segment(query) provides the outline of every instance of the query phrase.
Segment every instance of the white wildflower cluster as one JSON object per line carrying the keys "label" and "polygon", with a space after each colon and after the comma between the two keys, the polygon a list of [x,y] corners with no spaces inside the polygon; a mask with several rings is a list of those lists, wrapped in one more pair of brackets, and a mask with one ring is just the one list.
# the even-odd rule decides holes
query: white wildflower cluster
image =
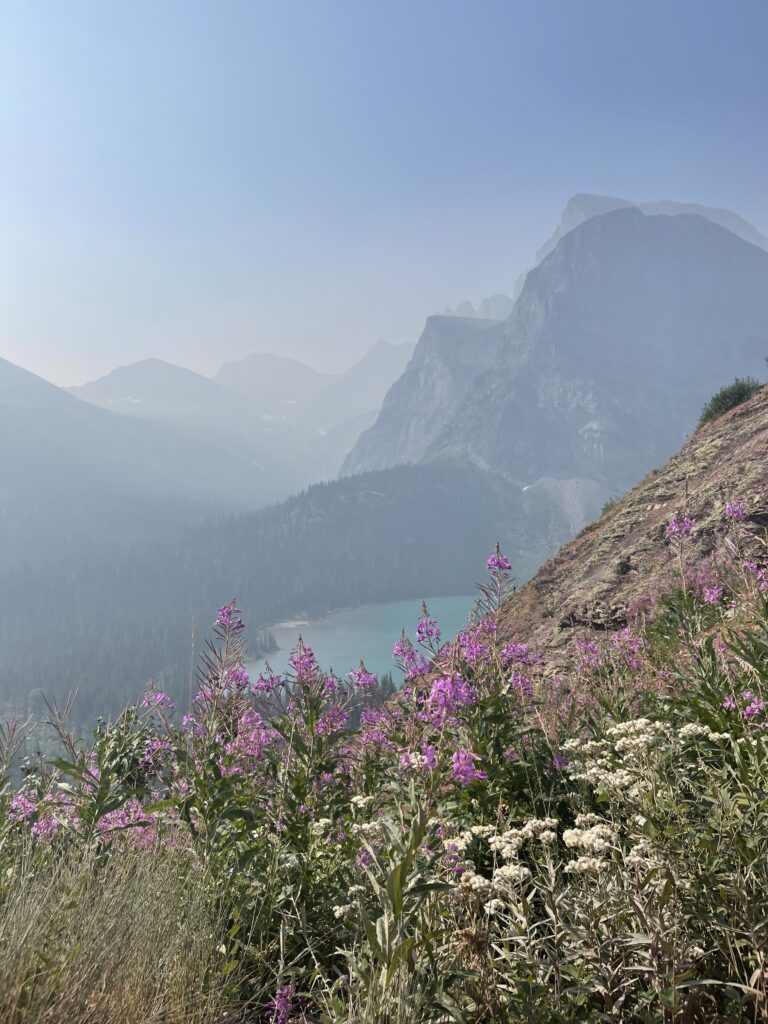
{"label": "white wildflower cluster", "polygon": [[684,742],[702,738],[714,742],[728,741],[731,737],[729,733],[721,732],[715,732],[708,727],[697,723],[689,723],[678,730],[677,735],[678,739]]}
{"label": "white wildflower cluster", "polygon": [[492,884],[490,880],[470,869],[466,869],[462,874],[460,880],[459,885],[462,890],[482,895],[487,893],[492,889]]}
{"label": "white wildflower cluster", "polygon": [[348,896],[351,900],[355,898],[359,895],[362,895],[365,891],[365,887],[361,885],[352,885],[348,890]]}
{"label": "white wildflower cluster", "polygon": [[323,835],[329,831],[333,824],[332,820],[329,818],[320,818],[310,824],[313,835]]}
{"label": "white wildflower cluster", "polygon": [[617,724],[607,730],[607,735],[613,742],[616,753],[624,755],[645,752],[669,740],[671,730],[665,723],[652,721],[646,718],[640,718]]}
{"label": "white wildflower cluster", "polygon": [[366,808],[369,804],[373,802],[374,798],[373,796],[354,795],[351,800],[350,805],[353,811],[361,811]]}
{"label": "white wildflower cluster", "polygon": [[505,905],[503,900],[497,898],[493,898],[484,905],[484,912],[490,916],[494,916],[503,910]]}
{"label": "white wildflower cluster", "polygon": [[473,840],[474,836],[472,830],[466,830],[451,837],[445,837],[443,840],[443,846],[445,850],[455,852],[464,852]]}
{"label": "white wildflower cluster", "polygon": [[643,871],[648,871],[652,869],[662,867],[661,863],[653,854],[651,845],[647,839],[640,839],[627,854],[625,858],[625,864],[630,867],[636,868]]}
{"label": "white wildflower cluster", "polygon": [[646,792],[649,784],[645,770],[648,766],[649,758],[659,746],[670,743],[673,735],[671,729],[664,723],[651,721],[645,717],[613,725],[607,732],[607,738],[603,740],[585,740],[574,738],[563,743],[563,750],[568,756],[570,766],[568,773],[572,780],[587,782],[599,790],[634,799]]}
{"label": "white wildflower cluster", "polygon": [[575,824],[576,828],[583,829],[589,828],[594,825],[605,823],[605,819],[598,815],[593,813],[583,813],[577,815],[575,819]]}
{"label": "white wildflower cluster", "polygon": [[572,860],[567,863],[565,868],[566,872],[572,873],[583,874],[598,873],[605,864],[605,861],[599,858],[588,856],[580,856],[578,859]]}
{"label": "white wildflower cluster", "polygon": [[507,864],[499,867],[494,871],[493,880],[495,884],[512,883],[510,884],[522,883],[531,877],[531,873],[529,869],[522,865],[516,864]]}
{"label": "white wildflower cluster", "polygon": [[358,823],[360,822],[351,824],[350,831],[354,836],[362,838],[372,843],[380,841],[382,837],[382,831],[380,822],[368,822]]}
{"label": "white wildflower cluster", "polygon": [[510,829],[500,834],[492,834],[486,836],[490,850],[498,854],[505,860],[513,860],[524,843],[530,840],[538,840],[546,846],[555,843],[557,838],[556,829],[558,825],[558,820],[554,818],[548,818],[538,819],[534,818],[527,821],[519,828]]}
{"label": "white wildflower cluster", "polygon": [[493,835],[496,830],[494,825],[475,825],[469,830],[473,836],[481,838],[487,838]]}
{"label": "white wildflower cluster", "polygon": [[568,848],[583,850],[588,853],[603,853],[609,850],[616,837],[614,828],[606,822],[598,822],[586,828],[579,827],[567,829],[563,832],[563,841]]}
{"label": "white wildflower cluster", "polygon": [[489,838],[488,842],[491,852],[499,854],[504,860],[511,860],[515,858],[519,850],[523,844],[524,840],[519,830],[513,829]]}
{"label": "white wildflower cluster", "polygon": [[334,905],[332,908],[333,915],[338,920],[343,920],[350,916],[354,911],[356,907],[352,904],[347,904],[343,905]]}

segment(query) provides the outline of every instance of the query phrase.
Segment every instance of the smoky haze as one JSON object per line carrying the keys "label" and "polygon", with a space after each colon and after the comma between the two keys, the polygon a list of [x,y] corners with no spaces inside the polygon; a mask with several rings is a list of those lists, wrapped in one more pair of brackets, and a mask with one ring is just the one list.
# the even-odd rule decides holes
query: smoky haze
{"label": "smoky haze", "polygon": [[340,372],[381,336],[394,343],[415,342],[429,313],[513,290],[567,196],[580,190],[638,200],[680,198],[737,209],[757,226],[768,223],[765,69],[758,50],[768,28],[765,4],[744,3],[726,19],[697,2],[643,4],[439,3],[391,6],[230,3],[224,11],[202,4],[91,5],[79,1],[3,6],[0,129],[8,157],[0,162],[0,333],[3,355],[61,385],[81,384],[126,363],[155,356],[206,374],[251,352],[273,352],[301,359],[320,371]]}

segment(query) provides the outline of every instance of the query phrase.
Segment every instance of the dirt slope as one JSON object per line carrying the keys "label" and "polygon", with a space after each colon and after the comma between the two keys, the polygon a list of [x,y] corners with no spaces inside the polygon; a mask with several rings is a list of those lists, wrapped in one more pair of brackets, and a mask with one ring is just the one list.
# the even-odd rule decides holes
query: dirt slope
{"label": "dirt slope", "polygon": [[768,527],[768,387],[764,387],[753,399],[697,431],[676,455],[646,478],[597,521],[583,530],[573,541],[561,549],[503,608],[499,625],[504,638],[525,640],[545,653],[551,670],[559,669],[570,660],[574,638],[587,632],[622,628],[626,623],[629,603],[669,568],[671,554],[664,527],[675,512],[686,513],[698,522],[694,542],[703,557],[712,549],[715,527],[721,523],[725,501],[746,498],[749,523],[759,527]]}

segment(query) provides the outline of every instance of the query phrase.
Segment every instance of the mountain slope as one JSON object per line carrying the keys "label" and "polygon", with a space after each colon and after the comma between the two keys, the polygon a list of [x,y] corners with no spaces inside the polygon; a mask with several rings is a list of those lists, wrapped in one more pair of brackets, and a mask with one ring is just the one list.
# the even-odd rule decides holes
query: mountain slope
{"label": "mountain slope", "polygon": [[676,576],[673,555],[665,538],[665,524],[677,513],[689,514],[698,525],[690,546],[701,558],[710,552],[715,525],[721,524],[725,502],[746,499],[748,522],[768,528],[768,387],[764,387],[752,400],[702,428],[659,470],[652,473],[609,511],[558,552],[504,607],[500,624],[504,637],[527,640],[545,653],[552,672],[575,656],[574,641],[590,632],[623,628],[632,607],[642,607],[642,594],[653,594],[656,583]]}
{"label": "mountain slope", "polygon": [[333,380],[334,375],[322,373],[299,361],[290,358],[269,353],[253,353],[240,360],[225,363],[214,376],[213,380],[222,386],[246,396],[269,411],[286,414],[293,405],[304,401],[318,392]]}
{"label": "mountain slope", "polygon": [[346,472],[451,455],[493,468],[525,487],[543,478],[593,483],[596,511],[600,499],[627,488],[679,446],[693,426],[704,400],[736,374],[760,374],[768,347],[768,254],[706,219],[695,216],[646,216],[632,206],[591,218],[567,233],[541,265],[530,272],[510,319],[473,336],[467,330],[452,348],[436,346],[426,331],[406,373],[388,395],[376,424],[362,436],[345,463]]}
{"label": "mountain slope", "polygon": [[68,389],[75,396],[103,408],[139,418],[190,427],[233,446],[252,462],[262,467],[265,478],[265,489],[271,497],[282,497],[313,479],[315,461],[307,450],[304,441],[296,433],[275,422],[275,417],[262,412],[260,403],[190,370],[156,359],[149,359],[120,367],[101,378],[82,386]]}
{"label": "mountain slope", "polygon": [[395,345],[380,338],[359,360],[324,386],[320,391],[295,407],[295,422],[302,425],[312,440],[322,461],[323,476],[329,480],[336,476],[345,457],[354,445],[362,431],[373,424],[388,390],[402,374],[414,351],[414,346],[409,344]]}
{"label": "mountain slope", "polygon": [[375,425],[363,433],[343,464],[342,473],[352,473],[422,460],[431,444],[439,434],[451,410],[465,399],[474,378],[494,365],[499,353],[498,321],[450,316],[430,316],[427,321],[414,353],[405,371],[388,392]]}
{"label": "mountain slope", "polygon": [[414,346],[410,344],[395,345],[380,338],[357,362],[337,376],[307,401],[302,411],[302,415],[321,425],[323,429],[330,429],[349,419],[378,410],[389,388],[401,376],[413,354]]}
{"label": "mountain slope", "polygon": [[83,385],[67,389],[70,393],[83,400],[114,411],[149,419],[206,426],[233,433],[254,432],[259,426],[257,414],[252,404],[206,377],[185,368],[154,358],[119,367],[103,377]]}
{"label": "mountain slope", "polygon": [[156,532],[161,523],[185,522],[218,508],[263,504],[277,496],[270,467],[245,443],[235,439],[225,442],[195,428],[149,421],[98,408],[6,361],[0,359],[0,527],[4,539],[0,566],[25,561],[43,563],[60,556],[63,549],[102,543],[109,547]]}

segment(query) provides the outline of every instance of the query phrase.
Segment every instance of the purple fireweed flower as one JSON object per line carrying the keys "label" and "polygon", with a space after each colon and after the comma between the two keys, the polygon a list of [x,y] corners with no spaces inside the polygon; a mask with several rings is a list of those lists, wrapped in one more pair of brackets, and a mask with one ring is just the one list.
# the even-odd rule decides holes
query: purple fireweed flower
{"label": "purple fireweed flower", "polygon": [[373,691],[378,685],[378,678],[377,674],[368,672],[365,667],[364,663],[361,661],[359,668],[349,672],[347,677],[350,683],[357,689],[363,691]]}
{"label": "purple fireweed flower", "polygon": [[252,765],[248,762],[261,759],[266,749],[278,740],[278,735],[253,708],[247,708],[238,721],[235,737],[224,745],[223,750],[225,764],[222,768],[222,773],[229,775],[239,774]]}
{"label": "purple fireweed flower", "polygon": [[237,690],[243,690],[249,685],[250,681],[249,676],[246,670],[240,666],[236,666],[226,670],[222,679],[222,684],[226,687]]}
{"label": "purple fireweed flower", "polygon": [[173,749],[171,742],[167,739],[162,737],[151,737],[146,740],[143,758],[143,763],[154,771],[158,771],[166,764]]}
{"label": "purple fireweed flower", "polygon": [[703,596],[704,602],[708,604],[716,604],[720,602],[723,596],[724,589],[721,585],[705,588]]}
{"label": "purple fireweed flower", "polygon": [[511,688],[517,692],[521,696],[525,698],[531,698],[533,695],[533,685],[530,679],[521,672],[513,672],[510,678]]}
{"label": "purple fireweed flower", "polygon": [[492,574],[510,571],[512,567],[508,559],[501,553],[498,543],[495,550],[487,559],[487,568]]}
{"label": "purple fireweed flower", "polygon": [[760,591],[764,592],[768,591],[768,568],[760,567],[755,562],[747,561],[744,565],[745,570],[756,578]]}
{"label": "purple fireweed flower", "polygon": [[277,674],[260,674],[258,678],[251,683],[250,689],[253,694],[262,694],[271,693],[281,688],[284,684],[284,676]]}
{"label": "purple fireweed flower", "polygon": [[690,537],[692,534],[696,525],[695,520],[688,516],[681,517],[676,513],[667,524],[665,530],[667,538],[681,537]]}
{"label": "purple fireweed flower", "polygon": [[729,502],[725,504],[724,516],[727,521],[743,521],[745,517],[746,503],[743,498],[735,502]]}
{"label": "purple fireweed flower", "polygon": [[600,664],[600,656],[598,647],[596,643],[583,637],[577,637],[576,644],[579,655],[578,671],[581,673],[597,669]]}
{"label": "purple fireweed flower", "polygon": [[288,664],[298,678],[303,679],[311,678],[315,677],[319,674],[320,670],[312,648],[299,637],[299,642],[291,654],[288,660]]}
{"label": "purple fireweed flower", "polygon": [[411,657],[414,652],[413,646],[403,630],[400,638],[395,644],[393,648],[393,658],[398,659],[406,659]]}
{"label": "purple fireweed flower", "polygon": [[737,705],[734,695],[728,695],[722,703],[722,708],[728,710],[732,710],[736,709]]}
{"label": "purple fireweed flower", "polygon": [[766,703],[765,700],[758,698],[754,698],[748,706],[743,709],[743,717],[748,720],[764,711],[766,707]]}
{"label": "purple fireweed flower", "polygon": [[14,795],[11,801],[8,817],[10,821],[25,822],[35,815],[37,811],[37,804],[31,797],[28,792],[21,790]]}
{"label": "purple fireweed flower", "polygon": [[244,629],[244,622],[237,614],[237,610],[233,601],[232,603],[221,607],[218,612],[216,621],[216,625],[225,629],[230,629],[236,631]]}
{"label": "purple fireweed flower", "polygon": [[334,735],[345,730],[349,720],[349,714],[341,707],[337,705],[330,705],[319,718],[316,725],[316,730],[319,735]]}
{"label": "purple fireweed flower", "polygon": [[370,851],[366,847],[362,847],[358,852],[355,862],[356,866],[360,869],[363,869],[369,866],[373,863],[373,857]]}
{"label": "purple fireweed flower", "polygon": [[417,641],[423,645],[433,640],[438,642],[441,637],[441,631],[435,619],[425,616],[420,619],[417,624],[416,631]]}
{"label": "purple fireweed flower", "polygon": [[393,658],[405,674],[406,679],[410,680],[426,672],[429,667],[429,663],[424,656],[416,651],[411,641],[406,637],[404,630],[400,639],[393,648]]}
{"label": "purple fireweed flower", "polygon": [[437,712],[437,718],[442,721],[445,716],[454,712],[460,707],[477,703],[478,699],[478,691],[457,674],[451,676],[440,677],[434,680],[427,701],[427,705]]}
{"label": "purple fireweed flower", "polygon": [[453,780],[459,782],[465,787],[470,785],[475,781],[482,780],[487,778],[487,773],[479,770],[474,767],[474,762],[480,760],[479,756],[462,748],[461,748],[453,754],[451,775]]}
{"label": "purple fireweed flower", "polygon": [[205,734],[205,727],[195,719],[194,715],[190,714],[185,714],[182,719],[181,727],[183,732],[188,732],[194,735],[201,736]]}
{"label": "purple fireweed flower", "polygon": [[537,652],[531,652],[526,643],[519,643],[514,642],[506,644],[502,649],[500,656],[502,665],[506,667],[515,661],[524,665],[532,665],[541,662],[542,658],[541,654]]}
{"label": "purple fireweed flower", "polygon": [[487,645],[481,642],[478,637],[478,628],[474,627],[458,635],[456,642],[458,652],[465,662],[471,665],[484,660],[488,657],[489,651]]}
{"label": "purple fireweed flower", "polygon": [[557,770],[562,770],[567,766],[568,762],[566,758],[560,755],[555,755],[553,759],[553,767]]}
{"label": "purple fireweed flower", "polygon": [[424,763],[423,764],[424,770],[429,771],[433,771],[437,769],[438,763],[435,748],[433,745],[425,745],[423,748]]}
{"label": "purple fireweed flower", "polygon": [[279,988],[271,1001],[269,1014],[267,1020],[272,1024],[289,1024],[291,1016],[293,1015],[295,1008],[295,991],[292,985],[288,984]]}
{"label": "purple fireweed flower", "polygon": [[175,706],[167,693],[160,691],[148,690],[144,692],[141,708],[164,708],[171,711],[175,709]]}

